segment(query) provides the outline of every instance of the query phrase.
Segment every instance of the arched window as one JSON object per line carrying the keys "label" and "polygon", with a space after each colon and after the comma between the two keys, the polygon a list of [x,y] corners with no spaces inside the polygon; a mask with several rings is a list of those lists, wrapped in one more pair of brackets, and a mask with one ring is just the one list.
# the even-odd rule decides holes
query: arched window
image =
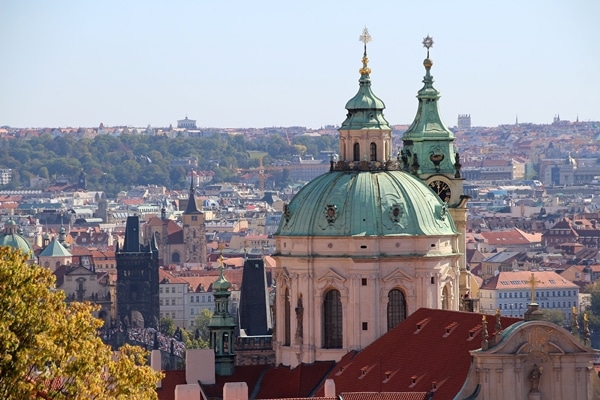
{"label": "arched window", "polygon": [[324,348],[342,348],[343,344],[343,339],[342,308],[340,292],[337,290],[330,290],[325,294],[323,306],[323,338]]}
{"label": "arched window", "polygon": [[376,144],[372,142],[370,145],[370,161],[376,161],[377,159],[377,146]]}
{"label": "arched window", "polygon": [[222,336],[222,343],[223,347],[222,348],[222,352],[223,354],[227,354],[230,352],[229,349],[229,334],[225,332]]}
{"label": "arched window", "polygon": [[392,289],[388,294],[387,316],[387,320],[388,330],[390,330],[397,326],[399,323],[406,319],[406,301],[403,291],[396,289]]}
{"label": "arched window", "polygon": [[180,261],[180,256],[178,252],[174,252],[172,255],[172,262],[175,263],[179,263]]}
{"label": "arched window", "polygon": [[284,325],[284,346],[291,346],[291,330],[290,326],[291,310],[291,306],[289,298],[289,289],[287,288],[285,289],[284,312],[284,320],[285,318]]}
{"label": "arched window", "polygon": [[442,294],[442,309],[446,310],[450,309],[450,303],[451,299],[449,287],[447,284],[446,286],[444,286]]}
{"label": "arched window", "polygon": [[360,161],[360,147],[359,143],[355,143],[353,147],[353,161]]}

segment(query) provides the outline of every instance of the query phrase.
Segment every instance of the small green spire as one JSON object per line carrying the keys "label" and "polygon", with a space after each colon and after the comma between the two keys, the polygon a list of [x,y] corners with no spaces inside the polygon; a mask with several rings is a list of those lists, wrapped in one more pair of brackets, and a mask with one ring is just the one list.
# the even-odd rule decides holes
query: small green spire
{"label": "small green spire", "polygon": [[346,120],[342,124],[342,129],[360,130],[361,129],[390,129],[389,124],[382,114],[385,107],[385,103],[372,92],[370,75],[371,70],[368,66],[369,60],[367,56],[367,43],[372,40],[367,28],[365,27],[358,40],[363,42],[364,50],[362,60],[362,67],[359,71],[360,75],[359,84],[359,90],[357,94],[347,102],[345,107],[348,111]]}
{"label": "small green spire", "polygon": [[453,132],[448,129],[442,120],[438,106],[440,95],[439,91],[434,88],[431,70],[433,63],[429,56],[430,50],[434,43],[432,37],[428,36],[423,39],[422,44],[427,50],[427,56],[424,60],[425,74],[422,81],[424,85],[418,92],[418,108],[415,118],[409,128],[403,135],[403,141],[404,145],[403,154],[406,159],[405,169],[412,165],[415,159],[419,159],[419,169],[413,173],[423,176],[429,176],[433,174],[444,174],[450,176],[458,175],[456,164],[456,155],[453,145],[455,137]]}

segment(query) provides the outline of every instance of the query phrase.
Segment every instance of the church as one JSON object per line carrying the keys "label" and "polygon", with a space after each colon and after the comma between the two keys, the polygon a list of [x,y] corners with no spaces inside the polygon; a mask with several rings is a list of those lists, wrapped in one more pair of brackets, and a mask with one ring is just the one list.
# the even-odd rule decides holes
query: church
{"label": "church", "polygon": [[326,360],[339,360],[347,353],[365,348],[420,308],[461,310],[461,298],[469,291],[465,260],[465,229],[467,196],[463,194],[459,157],[453,147],[454,135],[443,123],[438,110],[439,92],[434,88],[429,50],[433,42],[428,36],[423,42],[428,54],[423,64],[425,68],[424,86],[418,93],[418,110],[413,123],[403,135],[403,149],[393,157],[392,130],[384,115],[385,103],[373,93],[367,56],[368,30],[361,35],[364,46],[358,92],[346,104],[347,115],[339,130],[339,160],[331,160],[330,171],[311,181],[286,205],[276,237],[276,317],[274,345],[278,364],[292,366]]}
{"label": "church", "polygon": [[211,350],[199,350],[205,359],[190,353],[184,377],[168,371],[158,392],[160,400],[181,398],[265,399],[291,398],[356,399],[370,398],[483,400],[488,399],[600,399],[600,381],[592,363],[597,352],[590,348],[587,315],[583,319],[583,329],[574,324],[572,332],[541,319],[543,314],[534,300],[538,279],[531,273],[531,303],[523,319],[475,313],[469,305],[470,277],[465,264],[466,204],[469,198],[463,192],[460,158],[453,146],[454,135],[442,122],[438,108],[439,92],[434,88],[429,51],[434,41],[428,36],[422,42],[428,53],[424,61],[425,74],[414,121],[402,137],[403,146],[396,156],[392,156],[392,130],[384,115],[385,104],[372,92],[366,47],[370,37],[366,28],[360,38],[364,46],[358,93],[346,103],[347,116],[340,128],[340,157],[330,161],[330,171],[310,181],[285,207],[276,236],[276,251],[273,347],[277,365],[233,366],[235,361],[226,347],[228,323],[213,324],[214,339]]}

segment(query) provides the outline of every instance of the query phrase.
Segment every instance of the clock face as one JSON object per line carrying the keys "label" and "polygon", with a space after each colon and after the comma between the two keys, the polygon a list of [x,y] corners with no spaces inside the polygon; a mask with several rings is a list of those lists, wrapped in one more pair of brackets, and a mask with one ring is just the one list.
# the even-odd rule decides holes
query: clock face
{"label": "clock face", "polygon": [[438,180],[434,180],[429,183],[429,187],[436,193],[441,200],[445,202],[449,202],[451,197],[451,190],[448,184],[443,181]]}

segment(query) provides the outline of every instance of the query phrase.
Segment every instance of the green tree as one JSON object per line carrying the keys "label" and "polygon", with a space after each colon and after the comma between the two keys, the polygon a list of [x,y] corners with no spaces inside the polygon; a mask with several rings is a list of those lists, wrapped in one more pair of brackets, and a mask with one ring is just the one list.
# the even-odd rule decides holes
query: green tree
{"label": "green tree", "polygon": [[173,319],[169,317],[162,317],[159,322],[159,331],[165,335],[169,336],[173,336],[177,328]]}
{"label": "green tree", "polygon": [[2,292],[0,299],[0,398],[14,400],[39,398],[54,399],[95,399],[99,400],[118,399],[157,399],[155,386],[161,376],[146,364],[147,354],[140,347],[124,346],[116,353],[96,335],[103,322],[91,315],[97,308],[87,303],[74,302],[68,305],[64,302],[64,292],[55,289],[55,277],[49,270],[36,265],[28,265],[22,253],[9,247],[0,247],[0,288]]}
{"label": "green tree", "polygon": [[210,337],[210,332],[208,326],[213,315],[213,313],[208,309],[204,308],[201,312],[200,316],[197,316],[194,321],[194,335],[208,342]]}
{"label": "green tree", "polygon": [[564,316],[563,312],[559,310],[548,309],[543,311],[543,313],[542,320],[554,323],[559,326],[564,326]]}

